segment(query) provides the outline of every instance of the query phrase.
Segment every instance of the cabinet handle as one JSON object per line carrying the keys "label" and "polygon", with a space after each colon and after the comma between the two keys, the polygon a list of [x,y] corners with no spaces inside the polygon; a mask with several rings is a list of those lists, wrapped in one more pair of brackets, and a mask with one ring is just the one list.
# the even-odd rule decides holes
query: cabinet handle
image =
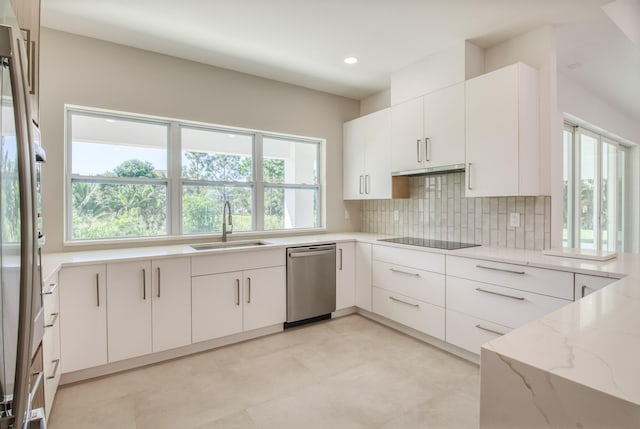
{"label": "cabinet handle", "polygon": [[57,373],[59,367],[60,359],[56,359],[51,362],[55,365],[53,365],[53,370],[51,374],[45,378],[48,380],[54,379],[56,377]]}
{"label": "cabinet handle", "polygon": [[581,288],[581,297],[585,297],[585,294],[587,287],[586,285],[582,285]]}
{"label": "cabinet handle", "polygon": [[389,299],[396,302],[411,306],[417,308],[419,308],[419,304],[416,304],[404,301],[404,300],[399,299],[392,296],[389,296]]}
{"label": "cabinet handle", "polygon": [[339,271],[342,271],[343,269],[343,249],[338,249],[339,255]]}
{"label": "cabinet handle", "polygon": [[143,300],[146,300],[146,269],[142,269],[143,280],[142,285],[143,283]]}
{"label": "cabinet handle", "polygon": [[248,287],[248,294],[247,303],[250,304],[251,302],[251,278],[249,277],[247,277]]}
{"label": "cabinet handle", "polygon": [[49,328],[55,326],[55,324],[59,316],[59,313],[53,313],[51,314],[52,318],[51,321],[47,324],[44,325],[45,328]]}
{"label": "cabinet handle", "polygon": [[417,161],[418,163],[422,162],[420,147],[421,139],[417,139],[416,142],[417,157]]}
{"label": "cabinet handle", "polygon": [[236,305],[239,306],[240,304],[240,280],[238,279],[236,279]]}
{"label": "cabinet handle", "polygon": [[366,175],[365,176],[365,194],[369,194],[369,174],[368,174]]}
{"label": "cabinet handle", "polygon": [[58,283],[51,283],[50,285],[49,283],[49,288],[45,291],[42,292],[42,295],[52,295],[57,288],[58,287]]}
{"label": "cabinet handle", "polygon": [[397,273],[413,276],[418,277],[420,277],[420,274],[416,273],[413,273],[396,269],[394,268],[389,268],[390,271]]}
{"label": "cabinet handle", "polygon": [[429,162],[431,157],[430,154],[430,146],[431,139],[426,137],[425,138],[425,157],[427,162]]}
{"label": "cabinet handle", "polygon": [[157,298],[160,298],[161,296],[161,269],[162,268],[158,267],[157,268],[158,285]]}
{"label": "cabinet handle", "polygon": [[488,290],[481,288],[476,288],[475,290],[477,291],[495,295],[504,297],[521,301],[523,301],[526,299],[523,297],[515,296],[513,295],[505,294],[498,292]]}
{"label": "cabinet handle", "polygon": [[360,175],[359,178],[359,194],[363,194],[363,175]]}
{"label": "cabinet handle", "polygon": [[505,333],[485,327],[479,324],[478,323],[475,327],[481,330],[495,334],[501,336],[505,335]]}
{"label": "cabinet handle", "polygon": [[467,189],[469,190],[473,190],[471,182],[471,175],[472,163],[469,162],[468,164],[467,171]]}
{"label": "cabinet handle", "polygon": [[96,273],[96,293],[97,303],[97,307],[100,307],[100,294],[99,277],[99,273]]}
{"label": "cabinet handle", "polygon": [[509,273],[514,274],[523,275],[527,273],[523,271],[517,271],[499,268],[481,265],[476,265],[476,268],[478,268],[496,271]]}

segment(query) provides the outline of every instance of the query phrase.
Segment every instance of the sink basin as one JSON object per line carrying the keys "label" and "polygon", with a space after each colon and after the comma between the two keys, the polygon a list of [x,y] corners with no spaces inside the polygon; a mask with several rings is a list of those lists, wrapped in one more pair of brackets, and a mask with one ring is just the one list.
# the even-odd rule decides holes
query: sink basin
{"label": "sink basin", "polygon": [[226,242],[219,242],[198,244],[190,245],[191,248],[198,251],[218,249],[229,248],[233,248],[250,247],[263,245],[270,244],[270,243],[260,240],[255,241],[248,241]]}

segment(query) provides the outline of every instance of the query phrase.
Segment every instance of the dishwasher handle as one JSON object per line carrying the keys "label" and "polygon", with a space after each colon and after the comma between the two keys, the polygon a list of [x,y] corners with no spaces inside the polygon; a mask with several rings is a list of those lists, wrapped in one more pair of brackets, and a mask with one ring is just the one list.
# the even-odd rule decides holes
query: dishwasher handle
{"label": "dishwasher handle", "polygon": [[302,252],[296,252],[290,251],[288,255],[291,258],[305,257],[312,256],[316,256],[328,254],[335,254],[335,249],[330,249],[332,250],[317,250]]}

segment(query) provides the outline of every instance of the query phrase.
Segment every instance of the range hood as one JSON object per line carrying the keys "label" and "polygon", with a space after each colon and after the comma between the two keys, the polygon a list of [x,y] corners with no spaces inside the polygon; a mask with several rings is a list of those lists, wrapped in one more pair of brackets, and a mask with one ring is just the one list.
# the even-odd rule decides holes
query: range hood
{"label": "range hood", "polygon": [[398,171],[392,172],[392,176],[417,176],[438,175],[463,172],[465,171],[465,164],[454,164],[452,165],[441,166],[435,167],[428,167],[419,169]]}

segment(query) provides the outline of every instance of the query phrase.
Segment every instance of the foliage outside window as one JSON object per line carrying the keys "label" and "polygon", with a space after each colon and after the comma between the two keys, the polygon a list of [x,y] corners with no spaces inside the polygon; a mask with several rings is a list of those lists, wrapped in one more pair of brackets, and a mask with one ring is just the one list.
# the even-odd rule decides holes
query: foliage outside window
{"label": "foliage outside window", "polygon": [[68,109],[69,190],[67,238],[73,240],[84,240],[129,237],[148,237],[186,234],[219,234],[222,228],[222,211],[225,200],[232,205],[234,232],[320,227],[319,141],[268,135],[261,133],[150,119],[76,109]]}
{"label": "foliage outside window", "polygon": [[626,211],[625,197],[627,185],[626,148],[618,142],[586,129],[565,123],[564,133],[563,204],[563,246],[597,250],[624,250]]}

